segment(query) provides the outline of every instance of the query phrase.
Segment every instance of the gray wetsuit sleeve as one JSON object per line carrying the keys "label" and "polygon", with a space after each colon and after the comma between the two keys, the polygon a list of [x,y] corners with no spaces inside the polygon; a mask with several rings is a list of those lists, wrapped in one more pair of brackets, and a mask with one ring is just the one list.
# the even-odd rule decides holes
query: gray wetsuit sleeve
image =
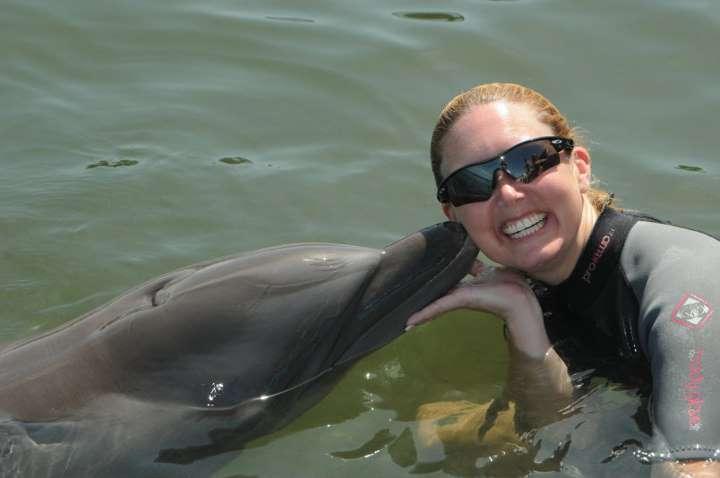
{"label": "gray wetsuit sleeve", "polygon": [[621,257],[623,272],[638,301],[638,331],[641,346],[650,363],[653,380],[653,389],[650,410],[654,428],[653,443],[646,458],[652,460],[720,458],[720,355],[720,242],[702,233],[663,224],[638,222],[629,233]]}

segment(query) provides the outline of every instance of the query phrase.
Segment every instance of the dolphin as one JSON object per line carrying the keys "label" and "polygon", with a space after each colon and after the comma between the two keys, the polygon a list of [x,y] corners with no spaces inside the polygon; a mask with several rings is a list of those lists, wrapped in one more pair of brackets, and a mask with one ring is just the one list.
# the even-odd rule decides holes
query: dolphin
{"label": "dolphin", "polygon": [[353,362],[404,333],[406,318],[451,289],[468,272],[478,252],[459,223],[440,223],[410,235],[380,250],[349,245],[316,243],[282,245],[197,264],[153,279],[85,315],[54,330],[0,349],[0,477],[114,476],[207,476],[233,458],[231,451],[240,450],[250,440],[279,429],[320,400]]}

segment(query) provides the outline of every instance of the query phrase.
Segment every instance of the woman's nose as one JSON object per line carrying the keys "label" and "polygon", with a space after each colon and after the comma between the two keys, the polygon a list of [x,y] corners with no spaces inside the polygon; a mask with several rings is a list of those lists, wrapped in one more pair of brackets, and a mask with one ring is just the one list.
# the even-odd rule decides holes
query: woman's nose
{"label": "woman's nose", "polygon": [[524,194],[523,189],[524,185],[521,181],[516,181],[513,177],[503,171],[498,171],[496,178],[494,195],[495,193],[500,201],[506,203],[514,203],[524,198]]}

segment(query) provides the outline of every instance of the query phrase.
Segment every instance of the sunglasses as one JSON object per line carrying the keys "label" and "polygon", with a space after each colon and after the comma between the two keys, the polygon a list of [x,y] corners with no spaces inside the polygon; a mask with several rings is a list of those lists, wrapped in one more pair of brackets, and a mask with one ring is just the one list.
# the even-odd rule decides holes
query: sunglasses
{"label": "sunglasses", "polygon": [[497,182],[497,173],[501,170],[517,181],[524,183],[530,183],[545,171],[559,164],[560,160],[560,152],[573,150],[574,140],[555,136],[548,136],[528,140],[515,145],[494,158],[467,165],[455,171],[442,181],[438,189],[437,198],[442,203],[451,202],[455,207],[474,202],[481,202],[490,199]]}

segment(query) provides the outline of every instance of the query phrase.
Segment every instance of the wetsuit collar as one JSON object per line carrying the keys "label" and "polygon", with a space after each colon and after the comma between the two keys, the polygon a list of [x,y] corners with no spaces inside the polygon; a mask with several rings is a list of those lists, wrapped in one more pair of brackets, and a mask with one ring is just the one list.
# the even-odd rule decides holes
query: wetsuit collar
{"label": "wetsuit collar", "polygon": [[608,279],[617,266],[624,243],[628,233],[638,219],[607,207],[599,217],[574,269],[569,278],[560,285],[569,303],[570,308],[575,311],[582,310],[593,303],[603,289]]}

